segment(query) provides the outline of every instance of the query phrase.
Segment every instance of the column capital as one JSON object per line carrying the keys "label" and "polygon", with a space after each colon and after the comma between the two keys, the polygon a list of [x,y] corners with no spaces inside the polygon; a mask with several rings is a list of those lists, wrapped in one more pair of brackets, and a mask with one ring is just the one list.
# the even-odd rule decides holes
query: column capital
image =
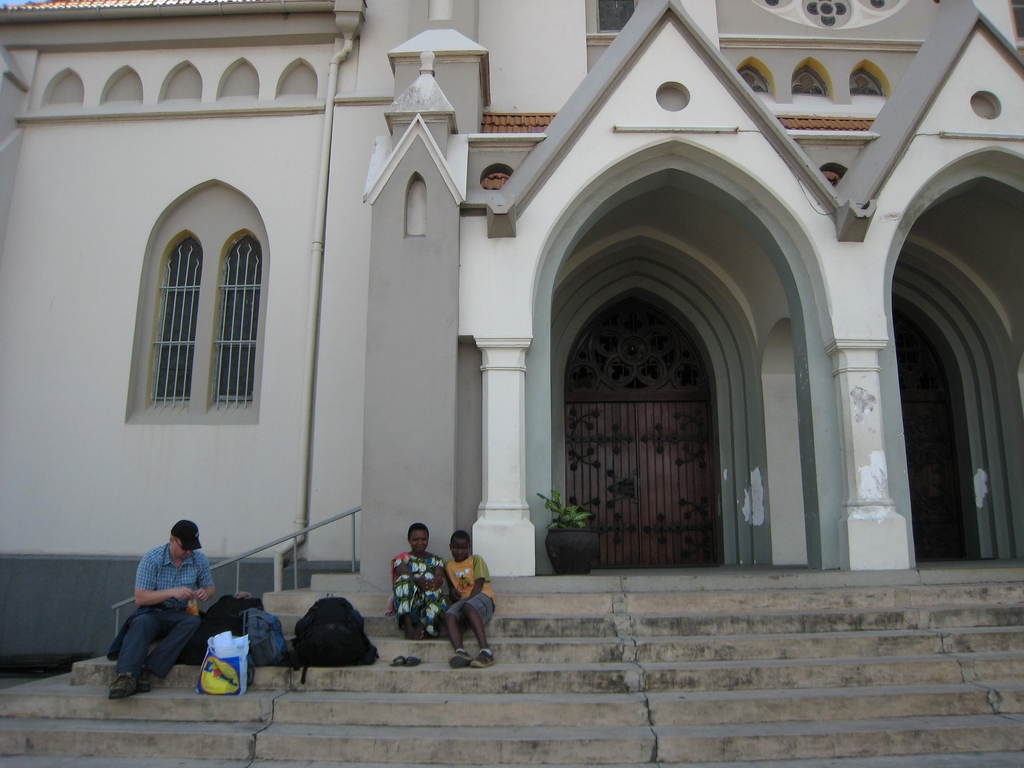
{"label": "column capital", "polygon": [[476,343],[483,356],[481,370],[485,372],[495,370],[521,371],[525,373],[525,364],[526,352],[532,342],[532,338],[476,338]]}
{"label": "column capital", "polygon": [[876,374],[880,373],[879,352],[888,346],[889,339],[837,339],[832,340],[825,348],[826,353],[832,357],[833,363],[833,376],[851,373],[867,373]]}

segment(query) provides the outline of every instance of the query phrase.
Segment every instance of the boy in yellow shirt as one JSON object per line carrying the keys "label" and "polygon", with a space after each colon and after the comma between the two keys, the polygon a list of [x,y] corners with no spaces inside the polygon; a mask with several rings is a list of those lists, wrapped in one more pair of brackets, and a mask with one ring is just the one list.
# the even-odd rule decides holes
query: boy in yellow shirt
{"label": "boy in yellow shirt", "polygon": [[[454,594],[458,599],[447,611],[445,617],[450,641],[455,652],[449,662],[451,668],[478,667],[488,667],[494,663],[494,656],[489,647],[484,628],[494,614],[494,596],[489,584],[490,578],[486,564],[482,557],[471,554],[471,542],[469,534],[463,530],[455,530],[450,541],[452,560],[445,564],[445,572]],[[462,628],[467,623],[476,637],[480,650],[476,658],[471,658],[464,648]]]}

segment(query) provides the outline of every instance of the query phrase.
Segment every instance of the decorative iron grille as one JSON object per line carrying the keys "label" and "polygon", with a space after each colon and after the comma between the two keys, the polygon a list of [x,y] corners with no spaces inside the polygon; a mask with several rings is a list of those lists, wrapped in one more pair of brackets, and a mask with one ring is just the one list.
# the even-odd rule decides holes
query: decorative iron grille
{"label": "decorative iron grille", "polygon": [[187,237],[176,246],[167,262],[161,289],[161,305],[158,329],[156,333],[152,398],[155,404],[187,403],[190,399],[198,305],[202,272],[202,247],[194,237]]}
{"label": "decorative iron grille", "polygon": [[216,353],[214,402],[219,405],[246,404],[252,402],[255,376],[255,361],[261,286],[261,250],[259,242],[252,235],[244,235],[233,244],[224,260],[220,290],[220,310],[217,338],[215,344]]}

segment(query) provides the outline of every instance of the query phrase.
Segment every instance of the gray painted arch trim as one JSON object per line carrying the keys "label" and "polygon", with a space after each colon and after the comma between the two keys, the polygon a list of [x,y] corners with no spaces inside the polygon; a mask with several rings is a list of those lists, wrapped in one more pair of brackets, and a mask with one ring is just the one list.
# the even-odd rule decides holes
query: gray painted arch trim
{"label": "gray painted arch trim", "polygon": [[[967,539],[977,549],[972,553],[984,558],[1016,557],[1024,545],[1024,481],[1014,469],[1024,461],[1022,438],[1024,432],[1009,338],[993,307],[966,276],[950,263],[921,244],[910,243],[905,247],[893,280],[890,304],[898,301],[924,319],[937,338],[932,338],[945,364],[951,390],[959,444],[967,470],[961,480],[965,497],[973,502],[966,507],[977,514]],[[897,456],[906,455],[902,437],[902,412],[894,347],[889,347],[883,356],[883,406],[886,412],[887,449]],[[894,497],[905,504],[903,513],[910,516],[907,476],[901,471]],[[987,491],[978,505],[971,483],[978,469],[985,472]],[[888,309],[891,329],[892,308]]]}
{"label": "gray painted arch trim", "polygon": [[[765,467],[766,453],[758,354],[746,314],[725,286],[704,266],[674,246],[650,237],[637,237],[605,251],[569,277],[556,291],[552,321],[552,440],[556,446],[563,446],[563,385],[568,356],[579,333],[604,309],[632,295],[663,311],[685,329],[701,351],[714,386],[712,398],[717,499],[725,563],[749,564],[771,562],[770,515],[759,526],[743,519],[742,507],[752,470]],[[556,478],[564,475],[564,457],[556,454],[553,465]]]}
{"label": "gray painted arch trim", "polygon": [[842,206],[833,189],[799,145],[751,90],[713,43],[703,33],[677,0],[641,0],[635,13],[547,128],[547,139],[532,151],[501,191],[491,197],[488,203],[489,237],[514,235],[516,221],[570,150],[617,84],[641,55],[655,34],[665,23],[674,23],[729,93],[753,121],[800,182],[829,214],[835,216]]}
{"label": "gray painted arch trim", "polygon": [[[637,185],[664,186],[660,173],[682,172],[706,184],[705,192],[720,195],[754,230],[754,235],[774,264],[790,306],[798,393],[801,464],[805,470],[804,500],[808,563],[811,568],[840,568],[839,513],[846,494],[839,450],[839,426],[830,358],[825,352],[824,339],[832,336],[824,288],[811,241],[769,189],[764,189],[726,159],[677,140],[657,143],[627,158],[582,190],[551,229],[551,234],[542,247],[534,280],[532,315],[534,341],[528,353],[526,385],[527,415],[527,480],[530,487],[549,488],[552,480],[551,319],[554,290],[561,265],[588,229]],[[533,518],[539,519],[539,505],[534,505]]]}

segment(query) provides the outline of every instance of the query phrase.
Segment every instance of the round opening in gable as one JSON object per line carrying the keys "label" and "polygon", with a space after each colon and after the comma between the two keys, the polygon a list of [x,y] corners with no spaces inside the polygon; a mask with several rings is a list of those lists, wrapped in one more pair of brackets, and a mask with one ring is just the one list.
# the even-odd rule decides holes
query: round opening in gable
{"label": "round opening in gable", "polygon": [[971,98],[970,103],[973,110],[978,116],[987,119],[993,119],[998,117],[1001,112],[1001,105],[999,99],[993,93],[986,91],[977,91]]}
{"label": "round opening in gable", "polygon": [[480,182],[481,187],[486,190],[499,190],[506,183],[512,174],[512,169],[508,166],[504,164],[493,164],[484,169],[481,175]]}
{"label": "round opening in gable", "polygon": [[656,93],[656,98],[659,105],[667,111],[675,112],[684,109],[688,104],[690,100],[690,94],[687,88],[678,82],[666,82],[659,87]]}

